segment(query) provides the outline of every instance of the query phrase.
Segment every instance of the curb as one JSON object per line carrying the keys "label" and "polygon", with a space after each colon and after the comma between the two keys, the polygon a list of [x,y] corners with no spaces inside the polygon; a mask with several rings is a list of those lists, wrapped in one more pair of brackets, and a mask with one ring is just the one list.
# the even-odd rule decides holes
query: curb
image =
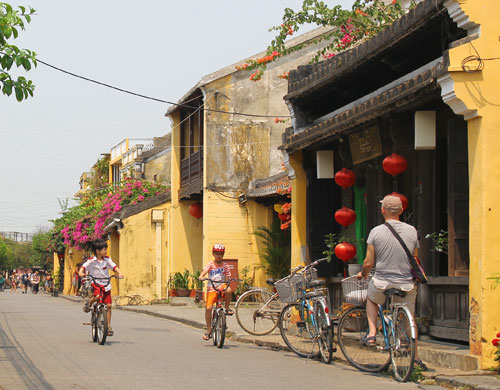
{"label": "curb", "polygon": [[[436,377],[436,384],[437,384],[443,387],[455,387],[466,390],[498,390],[500,385],[500,379],[497,379],[495,375],[486,375],[484,374],[471,377],[467,377],[459,378],[461,377],[439,376]],[[477,378],[480,377],[481,379]]]}

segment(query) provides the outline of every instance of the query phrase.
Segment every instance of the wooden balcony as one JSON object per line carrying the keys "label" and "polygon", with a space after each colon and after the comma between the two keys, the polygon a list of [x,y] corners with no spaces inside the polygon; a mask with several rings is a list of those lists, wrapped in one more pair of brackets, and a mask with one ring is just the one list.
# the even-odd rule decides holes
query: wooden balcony
{"label": "wooden balcony", "polygon": [[179,194],[180,198],[187,197],[194,194],[202,192],[203,188],[203,148],[201,150],[192,154],[188,157],[182,160],[181,161],[181,182]]}

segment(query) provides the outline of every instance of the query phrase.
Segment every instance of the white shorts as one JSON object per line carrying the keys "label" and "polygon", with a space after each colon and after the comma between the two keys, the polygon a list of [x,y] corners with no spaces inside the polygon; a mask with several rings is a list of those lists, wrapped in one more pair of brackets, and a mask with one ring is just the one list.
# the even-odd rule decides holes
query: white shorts
{"label": "white shorts", "polygon": [[394,303],[404,303],[409,309],[412,314],[416,313],[415,312],[415,304],[417,291],[417,287],[415,283],[406,283],[402,284],[398,283],[394,283],[373,278],[369,283],[368,288],[368,298],[373,302],[379,304],[384,304],[387,297],[384,293],[385,290],[392,288],[400,289],[407,293],[404,298],[398,296],[394,296]]}

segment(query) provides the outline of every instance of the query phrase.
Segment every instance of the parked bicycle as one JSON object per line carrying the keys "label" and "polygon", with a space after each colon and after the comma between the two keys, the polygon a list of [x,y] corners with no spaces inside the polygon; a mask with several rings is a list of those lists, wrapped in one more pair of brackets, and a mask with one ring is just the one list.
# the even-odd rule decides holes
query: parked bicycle
{"label": "parked bicycle", "polygon": [[222,348],[224,344],[226,332],[226,313],[224,307],[224,295],[225,291],[229,288],[231,282],[235,281],[239,282],[242,279],[232,279],[225,281],[215,280],[208,278],[204,278],[200,281],[206,281],[210,282],[215,291],[217,291],[217,295],[216,306],[212,311],[211,326],[211,331],[209,335],[213,340],[213,344],[219,348]]}
{"label": "parked bicycle", "polygon": [[366,307],[360,306],[366,299],[368,280],[358,280],[354,276],[342,280],[342,288],[347,302],[353,305],[340,318],[338,328],[338,342],[344,356],[352,365],[362,371],[369,372],[380,372],[386,370],[391,363],[395,378],[403,383],[409,379],[413,371],[416,349],[416,325],[412,315],[406,305],[393,302],[393,296],[405,297],[406,292],[396,289],[389,289],[384,292],[389,300],[389,310],[384,311],[383,306],[379,305],[376,325],[377,329],[376,340],[374,344],[364,344],[361,339],[367,336],[369,331]]}
{"label": "parked bicycle", "polygon": [[292,271],[292,274],[276,282],[275,285],[282,301],[288,303],[282,310],[278,322],[281,336],[288,347],[299,356],[309,358],[321,356],[322,360],[327,364],[331,362],[333,353],[335,349],[333,345],[333,325],[329,313],[328,295],[326,289],[322,288],[326,282],[317,280],[317,272],[314,267],[321,262],[326,261],[326,258],[322,258],[304,267],[298,267]]}
{"label": "parked bicycle", "polygon": [[[250,334],[260,336],[271,333],[278,325],[279,316],[284,305],[279,299],[279,295],[276,291],[272,293],[266,289],[262,288],[256,288],[248,291],[241,295],[238,299],[235,306],[235,312],[237,321],[243,330]],[[275,289],[274,284],[275,282],[272,278],[266,281],[271,287]]]}
{"label": "parked bicycle", "polygon": [[92,341],[97,342],[101,345],[104,345],[108,334],[107,307],[103,301],[103,297],[105,289],[110,283],[113,277],[120,279],[116,274],[105,278],[99,278],[89,275],[87,276],[99,290],[99,299],[93,303],[90,311],[91,315],[91,323],[84,323],[84,325],[91,325],[92,329]]}
{"label": "parked bicycle", "polygon": [[81,279],[81,285],[79,291],[79,295],[83,298],[88,298],[92,296],[93,292],[92,284],[92,280],[87,276],[82,278]]}

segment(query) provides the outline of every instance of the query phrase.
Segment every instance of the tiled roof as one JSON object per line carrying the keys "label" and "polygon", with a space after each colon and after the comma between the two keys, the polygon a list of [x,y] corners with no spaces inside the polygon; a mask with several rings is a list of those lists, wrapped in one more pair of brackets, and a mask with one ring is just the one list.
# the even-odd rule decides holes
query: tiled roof
{"label": "tiled roof", "polygon": [[257,179],[253,180],[250,186],[250,190],[247,195],[249,197],[263,197],[277,194],[279,190],[284,190],[288,189],[290,185],[290,181],[288,177],[288,173],[284,171],[284,172],[278,174],[264,179]]}

